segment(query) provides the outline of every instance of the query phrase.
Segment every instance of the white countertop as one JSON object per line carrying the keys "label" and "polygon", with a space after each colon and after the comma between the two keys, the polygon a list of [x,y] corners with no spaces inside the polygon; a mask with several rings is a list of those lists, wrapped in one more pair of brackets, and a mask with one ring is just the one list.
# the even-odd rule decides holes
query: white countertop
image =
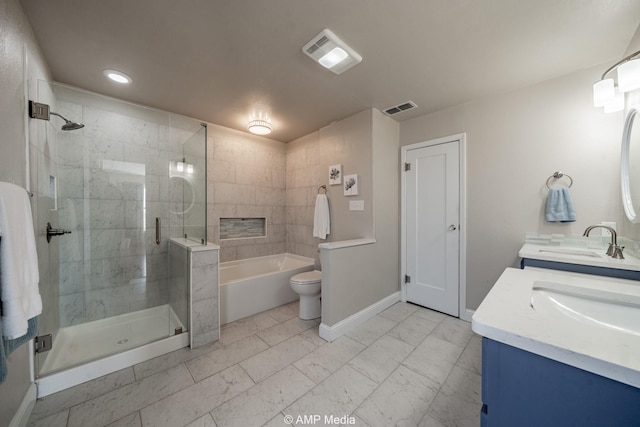
{"label": "white countertop", "polygon": [[[615,259],[605,254],[606,249],[602,249],[580,248],[568,246],[540,245],[526,243],[522,247],[518,253],[519,257],[533,259],[557,262],[611,268],[636,271],[640,271],[640,261],[639,259],[624,253],[625,259]],[[593,254],[596,256],[589,256],[579,255],[579,253],[586,253]],[[564,251],[566,253],[559,253]]]}
{"label": "white countertop", "polygon": [[640,336],[631,336],[622,332],[618,333],[608,328],[579,327],[576,323],[559,316],[544,315],[531,307],[532,284],[536,281],[550,281],[595,288],[605,288],[613,291],[640,295],[640,282],[544,269],[531,268],[519,269],[507,268],[500,277],[473,316],[472,323],[473,331],[485,337],[636,387],[640,388]]}

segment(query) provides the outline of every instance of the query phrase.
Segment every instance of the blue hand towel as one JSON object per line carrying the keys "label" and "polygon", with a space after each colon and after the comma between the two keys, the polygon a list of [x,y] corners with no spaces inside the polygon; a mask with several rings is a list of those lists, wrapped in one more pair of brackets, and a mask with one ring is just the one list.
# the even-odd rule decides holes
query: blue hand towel
{"label": "blue hand towel", "polygon": [[14,339],[7,339],[4,337],[0,337],[0,384],[4,381],[7,375],[7,358],[11,352],[12,352],[20,346],[35,337],[38,327],[37,317],[34,317],[28,320],[28,328],[27,332],[24,336]]}
{"label": "blue hand towel", "polygon": [[549,191],[546,208],[546,212],[545,217],[547,222],[574,222],[576,219],[575,211],[570,191],[566,186],[561,188],[551,188]]}

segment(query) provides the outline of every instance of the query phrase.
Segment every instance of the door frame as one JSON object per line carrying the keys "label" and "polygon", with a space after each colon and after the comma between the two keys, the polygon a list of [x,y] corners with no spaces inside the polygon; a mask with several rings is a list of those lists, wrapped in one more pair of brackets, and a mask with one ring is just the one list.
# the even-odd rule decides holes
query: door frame
{"label": "door frame", "polygon": [[459,147],[459,217],[460,221],[459,228],[459,258],[458,262],[459,276],[459,318],[470,322],[473,314],[473,310],[468,310],[466,306],[466,250],[467,246],[466,195],[466,132],[452,135],[403,146],[401,148],[400,164],[401,186],[401,234],[400,242],[401,246],[400,255],[400,276],[399,280],[401,289],[401,300],[406,303],[406,286],[404,280],[406,271],[406,175],[404,172],[404,165],[409,151],[456,141],[458,141]]}

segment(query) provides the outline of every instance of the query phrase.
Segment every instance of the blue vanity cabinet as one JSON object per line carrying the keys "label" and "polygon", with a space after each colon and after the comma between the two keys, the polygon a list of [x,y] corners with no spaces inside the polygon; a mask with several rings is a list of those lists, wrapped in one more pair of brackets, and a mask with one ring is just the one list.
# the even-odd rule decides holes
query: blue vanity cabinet
{"label": "blue vanity cabinet", "polygon": [[602,276],[632,280],[640,280],[640,271],[628,270],[613,268],[586,265],[567,263],[529,258],[521,258],[520,268],[530,267],[534,267],[557,270]]}
{"label": "blue vanity cabinet", "polygon": [[483,406],[481,416],[481,427],[623,427],[640,426],[640,389],[601,376],[485,337],[482,344],[482,394]]}

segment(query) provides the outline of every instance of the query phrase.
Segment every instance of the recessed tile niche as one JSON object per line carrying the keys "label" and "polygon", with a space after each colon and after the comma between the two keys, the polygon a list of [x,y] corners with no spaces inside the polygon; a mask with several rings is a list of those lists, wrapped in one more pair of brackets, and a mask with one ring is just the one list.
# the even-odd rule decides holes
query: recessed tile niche
{"label": "recessed tile niche", "polygon": [[220,218],[220,239],[223,240],[229,239],[252,238],[266,237],[266,220],[265,216],[260,218]]}

